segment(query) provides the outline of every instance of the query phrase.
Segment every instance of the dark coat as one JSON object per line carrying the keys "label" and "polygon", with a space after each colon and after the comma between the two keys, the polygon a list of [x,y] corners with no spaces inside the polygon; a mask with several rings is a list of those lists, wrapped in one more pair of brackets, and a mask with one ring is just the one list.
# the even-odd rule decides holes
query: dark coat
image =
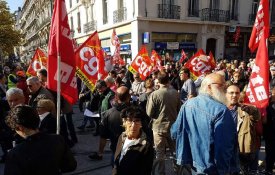
{"label": "dark coat", "polygon": [[144,131],[141,135],[141,136],[136,142],[134,145],[130,146],[126,153],[120,162],[119,161],[121,154],[122,149],[126,138],[127,137],[125,133],[122,133],[120,137],[119,138],[116,150],[115,157],[115,166],[112,173],[114,175],[151,175],[152,165],[153,165],[154,151],[152,142],[148,138]]}
{"label": "dark coat", "polygon": [[57,122],[55,117],[50,113],[41,121],[41,123],[39,129],[42,132],[49,134],[55,134],[56,132],[56,122]]}
{"label": "dark coat", "polygon": [[7,158],[4,173],[6,175],[58,175],[64,172],[69,172],[75,170],[77,166],[77,163],[68,147],[65,143],[64,139],[59,135],[50,135],[42,133],[38,133],[29,137],[19,144],[9,152]]}

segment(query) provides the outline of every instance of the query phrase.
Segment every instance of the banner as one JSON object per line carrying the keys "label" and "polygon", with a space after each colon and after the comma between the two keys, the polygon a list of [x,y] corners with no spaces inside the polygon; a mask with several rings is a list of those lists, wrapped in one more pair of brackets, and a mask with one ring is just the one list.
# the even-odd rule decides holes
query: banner
{"label": "banner", "polygon": [[95,84],[98,79],[104,79],[108,74],[107,70],[105,69],[104,52],[101,46],[97,31],[96,31],[76,50],[75,54],[76,62],[76,70],[77,76],[81,78],[81,79],[90,90],[94,90],[95,88]]}
{"label": "banner", "polygon": [[267,0],[261,0],[259,5],[255,21],[252,31],[251,36],[249,42],[249,47],[252,53],[253,52],[257,49],[258,45],[259,47],[259,42],[261,39],[263,35],[267,38],[269,37],[270,24],[269,23],[269,1]]}
{"label": "banner", "polygon": [[47,58],[44,53],[40,48],[37,48],[34,55],[28,68],[26,72],[27,75],[30,76],[37,76],[37,72],[41,69],[47,69]]}
{"label": "banner", "polygon": [[187,61],[184,67],[185,67],[189,69],[193,79],[198,79],[196,78],[203,74],[209,72],[215,68],[215,66],[213,62],[214,59],[212,54],[211,54],[212,56],[207,56],[203,50],[201,48],[198,52]]}
{"label": "banner", "polygon": [[[64,98],[71,104],[73,104],[77,101],[78,97],[77,88],[77,81],[75,75],[76,66],[75,65],[75,58],[74,54],[73,45],[70,35],[70,29],[68,23],[68,18],[66,10],[65,1],[63,0],[56,0],[54,4],[54,10],[51,23],[49,40],[48,49],[48,56],[49,54],[48,63],[48,78],[47,82],[48,84],[48,88],[54,91],[57,91],[57,81],[59,81],[57,78],[57,74],[60,73],[61,93]],[[59,54],[61,59],[60,68],[60,72],[57,71],[57,58]]]}
{"label": "banner", "polygon": [[135,58],[132,62],[128,69],[130,72],[134,73],[138,72],[139,73],[142,80],[145,80],[150,74],[151,73],[150,70],[151,63],[150,58],[147,51],[146,47],[143,45],[140,50],[136,57]]}

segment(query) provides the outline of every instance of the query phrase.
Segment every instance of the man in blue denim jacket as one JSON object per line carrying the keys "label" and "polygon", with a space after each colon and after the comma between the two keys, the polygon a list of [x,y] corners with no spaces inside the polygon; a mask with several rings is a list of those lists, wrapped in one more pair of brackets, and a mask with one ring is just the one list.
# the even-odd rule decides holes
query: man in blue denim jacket
{"label": "man in blue denim jacket", "polygon": [[224,104],[226,103],[225,92],[225,81],[223,76],[219,74],[213,73],[207,76],[202,82],[199,96],[188,100],[181,108],[176,121],[172,126],[171,133],[172,138],[176,140],[176,154],[177,164],[182,165],[188,164],[192,166],[192,174],[208,174],[212,175],[220,174],[218,175],[232,174],[238,172],[237,157],[237,131],[232,117],[230,112]]}

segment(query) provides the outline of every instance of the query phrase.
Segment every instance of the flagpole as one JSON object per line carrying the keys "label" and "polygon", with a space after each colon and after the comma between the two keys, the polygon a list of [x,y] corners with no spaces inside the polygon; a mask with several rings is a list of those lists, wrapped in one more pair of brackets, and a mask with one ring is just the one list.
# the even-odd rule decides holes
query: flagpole
{"label": "flagpole", "polygon": [[61,90],[60,91],[61,87],[60,74],[60,62],[61,58],[60,57],[60,53],[58,53],[57,62],[57,127],[56,134],[58,134],[59,136],[60,132],[60,119],[61,111],[61,107],[60,103],[61,99],[60,100],[61,94],[60,96]]}

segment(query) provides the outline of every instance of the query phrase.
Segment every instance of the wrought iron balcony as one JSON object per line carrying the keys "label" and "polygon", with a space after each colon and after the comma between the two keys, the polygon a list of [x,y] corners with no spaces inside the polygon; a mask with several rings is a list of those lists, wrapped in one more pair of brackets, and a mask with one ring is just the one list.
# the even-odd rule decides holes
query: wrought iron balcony
{"label": "wrought iron balcony", "polygon": [[230,14],[230,20],[233,20],[238,21],[238,19],[239,15],[237,14]]}
{"label": "wrought iron balcony", "polygon": [[158,4],[158,18],[174,19],[180,19],[180,13],[181,9],[180,6],[167,4]]}
{"label": "wrought iron balcony", "polygon": [[216,9],[215,9],[206,8],[201,10],[201,20],[204,21],[208,21],[225,22],[229,22],[229,11],[222,10]]}
{"label": "wrought iron balcony", "polygon": [[124,21],[127,19],[127,8],[125,7],[122,8],[117,10],[116,9],[113,13],[113,23],[116,23]]}
{"label": "wrought iron balcony", "polygon": [[199,10],[192,9],[188,9],[188,17],[199,17]]}
{"label": "wrought iron balcony", "polygon": [[95,20],[93,20],[85,24],[84,25],[84,32],[87,33],[87,32],[96,30],[97,26],[96,27],[97,23]]}
{"label": "wrought iron balcony", "polygon": [[254,25],[255,20],[256,16],[256,14],[249,14],[249,20],[248,21],[249,25]]}

